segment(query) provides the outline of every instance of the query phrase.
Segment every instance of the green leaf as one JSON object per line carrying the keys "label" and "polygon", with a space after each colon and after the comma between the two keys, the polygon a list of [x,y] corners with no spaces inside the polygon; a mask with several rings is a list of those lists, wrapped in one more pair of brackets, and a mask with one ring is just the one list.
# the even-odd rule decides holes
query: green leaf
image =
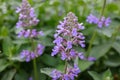
{"label": "green leaf", "polygon": [[78,60],[78,65],[81,71],[83,71],[89,68],[93,63],[93,62],[82,60]]}
{"label": "green leaf", "polygon": [[104,35],[108,37],[111,37],[113,32],[113,29],[110,27],[103,27],[102,29],[98,29],[98,32],[103,34]]}
{"label": "green leaf", "polygon": [[94,80],[113,80],[112,77],[111,71],[109,69],[104,72],[100,74],[97,73],[93,71],[88,71],[88,72],[92,77]]}
{"label": "green leaf", "polygon": [[4,59],[0,59],[0,72],[1,72],[5,69],[10,65],[10,63],[6,63],[8,62]]}
{"label": "green leaf", "polygon": [[108,66],[115,67],[116,67],[120,66],[120,56],[116,55],[118,56],[113,56],[109,57],[109,59],[104,61],[104,64]]}
{"label": "green leaf", "polygon": [[14,74],[15,76],[16,70],[14,69],[7,71],[4,75],[1,80],[13,80]]}
{"label": "green leaf", "polygon": [[94,80],[101,80],[101,75],[100,75],[97,73],[93,71],[88,71],[88,72],[92,77]]}
{"label": "green leaf", "polygon": [[120,55],[120,43],[118,42],[114,42],[112,46]]}
{"label": "green leaf", "polygon": [[52,68],[43,68],[39,70],[41,71],[40,72],[45,74],[49,76],[52,76],[50,75],[51,73],[54,69]]}
{"label": "green leaf", "polygon": [[21,59],[20,56],[12,56],[14,57],[9,57],[8,59],[13,61],[17,61],[21,62],[25,61],[25,59]]}
{"label": "green leaf", "polygon": [[112,44],[110,43],[106,43],[98,46],[93,47],[90,53],[90,56],[95,57],[97,59],[98,59],[103,56],[108,52],[111,47]]}
{"label": "green leaf", "polygon": [[109,69],[107,70],[102,74],[102,78],[104,79],[101,80],[112,80],[112,75],[110,70]]}
{"label": "green leaf", "polygon": [[51,56],[47,54],[45,54],[40,58],[43,63],[48,65],[51,66],[56,66],[58,64],[58,60],[54,57]]}
{"label": "green leaf", "polygon": [[12,46],[12,41],[9,37],[5,37],[7,38],[4,38],[3,43],[3,53],[8,56],[11,57],[12,55],[12,48],[13,44]]}
{"label": "green leaf", "polygon": [[14,80],[28,80],[29,75],[28,77],[28,75],[25,71],[21,70],[17,72],[14,78]]}

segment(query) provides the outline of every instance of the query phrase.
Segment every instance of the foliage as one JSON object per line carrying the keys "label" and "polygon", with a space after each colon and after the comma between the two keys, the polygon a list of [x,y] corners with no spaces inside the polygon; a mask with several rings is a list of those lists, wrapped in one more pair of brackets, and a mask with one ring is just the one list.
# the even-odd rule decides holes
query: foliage
{"label": "foliage", "polygon": [[[28,0],[30,3],[35,9],[37,16],[40,20],[39,24],[34,27],[39,30],[41,29],[45,33],[44,37],[39,37],[41,38],[37,41],[42,43],[46,47],[44,52],[42,56],[37,58],[37,67],[39,78],[39,80],[51,80],[51,79],[48,75],[42,74],[42,72],[48,74],[49,74],[49,70],[50,68],[50,71],[55,68],[60,70],[63,71],[65,63],[59,58],[59,55],[54,57],[51,57],[52,47],[53,49],[54,44],[52,43],[54,39],[53,35],[60,20],[62,20],[64,16],[66,16],[67,13],[71,11],[71,12],[75,13],[78,18],[79,22],[83,23],[85,27],[85,31],[82,31],[86,38],[85,40],[87,45],[84,50],[79,47],[74,47],[79,51],[85,52],[85,56],[87,53],[87,49],[90,43],[91,42],[89,42],[92,36],[94,31],[96,31],[96,36],[93,42],[92,47],[90,51],[90,56],[92,56],[96,58],[96,62],[91,62],[78,60],[78,64],[81,70],[80,74],[76,80],[119,80],[120,78],[120,48],[120,4],[119,6],[120,1],[118,0],[107,0],[104,16],[108,17],[110,16],[112,20],[112,22],[109,27],[104,27],[101,29],[96,29],[96,25],[93,25],[86,22],[86,20],[87,16],[91,13],[99,17],[102,9],[103,1],[99,0]],[[30,41],[26,39],[21,39],[17,38],[17,35],[16,35],[18,31],[15,27],[18,20],[18,16],[15,12],[17,6],[21,5],[21,0],[13,0],[15,1],[7,0],[0,0],[0,80],[28,80],[31,75],[34,79],[32,61],[28,63],[27,63],[20,59],[19,55],[22,49],[30,48]],[[47,70],[48,72],[43,72]],[[93,78],[90,77],[91,74]]]}

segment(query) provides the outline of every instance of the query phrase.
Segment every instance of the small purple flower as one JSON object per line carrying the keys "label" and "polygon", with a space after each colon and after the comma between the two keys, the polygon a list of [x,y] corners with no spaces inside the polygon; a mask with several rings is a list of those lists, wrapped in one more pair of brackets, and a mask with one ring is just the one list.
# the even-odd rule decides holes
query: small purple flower
{"label": "small purple flower", "polygon": [[54,46],[53,50],[52,48],[52,52],[51,56],[52,56],[56,55],[59,51],[60,47],[58,46]]}
{"label": "small purple flower", "polygon": [[54,80],[55,80],[59,79],[62,75],[60,71],[57,71],[56,69],[52,71],[50,75],[53,79]]}
{"label": "small purple flower", "polygon": [[91,24],[97,24],[98,26],[98,28],[102,28],[104,26],[108,27],[110,25],[111,21],[112,20],[108,17],[109,18],[105,18],[103,15],[100,19],[95,16],[91,14],[87,17],[87,20],[86,21]]}
{"label": "small purple flower", "polygon": [[31,32],[29,28],[28,30],[26,30],[23,36],[26,38],[28,38],[29,37]]}
{"label": "small purple flower", "polygon": [[95,16],[92,14],[90,14],[87,18],[87,20],[86,21],[91,24],[94,23],[92,24],[97,24],[99,19]]}
{"label": "small purple flower", "polygon": [[67,56],[65,52],[62,52],[61,55],[61,59],[64,60],[68,57]]}
{"label": "small purple flower", "polygon": [[73,28],[72,30],[72,34],[73,36],[77,36],[78,32],[77,33],[77,28]]}
{"label": "small purple flower", "polygon": [[82,52],[80,53],[78,53],[78,57],[82,60],[85,60],[85,57]]}
{"label": "small purple flower", "polygon": [[111,21],[110,17],[106,18],[106,19],[104,23],[107,28],[110,24],[111,22]]}
{"label": "small purple flower", "polygon": [[40,36],[44,36],[44,35],[43,31],[39,31],[38,33]]}
{"label": "small purple flower", "polygon": [[67,41],[67,49],[71,49],[72,47],[72,41]]}
{"label": "small purple flower", "polygon": [[52,42],[55,43],[58,45],[60,45],[63,40],[63,38],[59,36],[60,37],[58,37]]}
{"label": "small purple flower", "polygon": [[38,45],[36,51],[38,55],[42,55],[43,52],[45,47],[43,45],[39,44]]}
{"label": "small purple flower", "polygon": [[88,57],[87,60],[90,61],[95,61],[97,59],[94,57]]}

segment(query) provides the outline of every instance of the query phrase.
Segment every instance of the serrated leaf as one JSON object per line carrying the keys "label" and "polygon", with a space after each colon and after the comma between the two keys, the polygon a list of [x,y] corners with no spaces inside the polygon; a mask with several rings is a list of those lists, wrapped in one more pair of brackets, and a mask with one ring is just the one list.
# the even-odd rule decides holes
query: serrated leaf
{"label": "serrated leaf", "polygon": [[101,80],[101,75],[100,75],[97,73],[93,71],[88,71],[88,72],[92,77],[94,80]]}
{"label": "serrated leaf", "polygon": [[120,55],[120,43],[116,42],[114,42],[112,46]]}
{"label": "serrated leaf", "polygon": [[112,45],[111,43],[107,43],[93,47],[90,53],[90,56],[95,57],[97,59],[98,59],[103,56],[108,52]]}
{"label": "serrated leaf", "polygon": [[93,62],[81,60],[78,60],[78,65],[81,71],[83,71],[89,68],[93,63]]}
{"label": "serrated leaf", "polygon": [[16,72],[16,70],[14,69],[7,71],[4,75],[1,80],[12,80]]}

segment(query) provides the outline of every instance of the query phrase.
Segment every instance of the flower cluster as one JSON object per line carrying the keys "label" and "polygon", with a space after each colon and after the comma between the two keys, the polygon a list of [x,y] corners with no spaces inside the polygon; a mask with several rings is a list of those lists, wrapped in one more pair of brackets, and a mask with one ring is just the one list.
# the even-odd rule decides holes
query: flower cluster
{"label": "flower cluster", "polygon": [[26,62],[28,62],[33,59],[41,55],[42,55],[44,48],[44,46],[40,44],[39,43],[35,51],[35,52],[27,50],[23,50],[20,54],[20,58],[25,59]]}
{"label": "flower cluster", "polygon": [[44,36],[43,31],[39,31],[38,33],[36,29],[29,30],[31,29],[26,29],[28,30],[21,30],[18,34],[18,38],[22,37],[27,38],[32,38],[40,36],[38,35],[43,36],[43,34]]}
{"label": "flower cluster", "polygon": [[66,80],[74,80],[75,78],[76,77],[77,77],[80,72],[79,67],[78,66],[74,64],[74,67],[68,68],[67,69],[66,73],[63,73],[57,70],[56,69],[52,71],[50,75],[52,78],[52,80],[59,80],[57,79]]}
{"label": "flower cluster", "polygon": [[[65,17],[63,22],[59,22],[61,23],[57,26],[56,34],[54,36],[55,40],[52,42],[56,44],[52,50],[53,51],[51,55],[53,56],[59,53],[61,54],[61,59],[64,60],[70,60],[74,58],[80,54],[82,53],[79,53],[73,49],[74,44],[75,45],[79,45],[78,44],[82,47],[85,47],[85,42],[84,38],[85,39],[84,35],[80,32],[79,31],[84,29],[84,27],[81,22],[79,25],[77,17],[71,12],[67,14],[67,17]],[[81,56],[83,56],[82,54]]]}
{"label": "flower cluster", "polygon": [[22,0],[22,6],[17,8],[16,12],[19,13],[19,20],[16,25],[17,28],[24,27],[32,26],[37,25],[39,21],[36,17],[35,12],[34,14],[34,10],[30,5],[27,0]]}
{"label": "flower cluster", "polygon": [[[43,36],[44,35],[42,31],[38,31],[35,29],[33,29],[29,28],[29,27],[37,25],[39,21],[36,17],[34,11],[34,10],[30,5],[27,0],[22,0],[22,6],[19,8],[17,8],[16,12],[19,13],[19,20],[16,25],[16,28],[22,28],[22,29],[18,34],[18,38],[22,37],[32,39],[38,37],[39,35]],[[39,56],[43,53],[44,47],[43,45],[39,44],[38,44],[37,48],[35,50],[31,51],[27,50],[23,50],[20,54],[21,58],[26,60],[26,62],[28,62],[33,59]]]}
{"label": "flower cluster", "polygon": [[97,24],[98,26],[98,28],[102,28],[104,26],[108,27],[110,25],[111,21],[111,19],[109,18],[110,17],[106,18],[102,16],[100,19],[95,16],[91,14],[87,17],[87,20],[86,21],[91,24]]}

